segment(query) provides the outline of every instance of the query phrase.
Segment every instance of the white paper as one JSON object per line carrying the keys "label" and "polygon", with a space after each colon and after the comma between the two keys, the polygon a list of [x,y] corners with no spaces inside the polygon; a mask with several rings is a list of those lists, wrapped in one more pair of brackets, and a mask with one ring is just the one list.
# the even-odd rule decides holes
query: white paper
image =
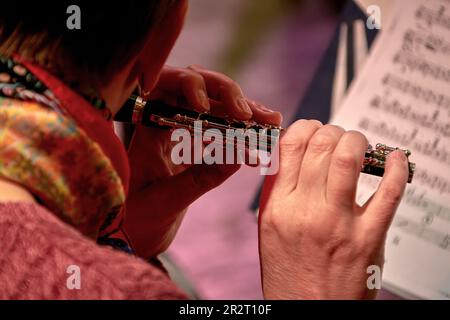
{"label": "white paper", "polygon": [[[364,132],[373,144],[380,143],[411,150],[410,161],[417,163],[413,183],[408,187],[389,232],[386,247],[386,261],[383,278],[383,286],[406,297],[437,299],[450,299],[450,0],[397,0],[387,26],[382,23],[382,29],[361,72],[351,85],[350,91],[332,122],[348,129],[354,129]],[[375,191],[380,179],[362,174],[359,185],[358,202],[363,203]]]}

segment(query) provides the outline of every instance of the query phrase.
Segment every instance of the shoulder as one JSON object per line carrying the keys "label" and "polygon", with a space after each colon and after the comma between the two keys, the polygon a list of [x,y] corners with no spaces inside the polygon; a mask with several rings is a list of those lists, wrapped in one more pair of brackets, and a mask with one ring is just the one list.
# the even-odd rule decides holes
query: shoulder
{"label": "shoulder", "polygon": [[9,181],[0,177],[0,202],[23,202],[34,203],[36,202],[34,198],[30,192],[29,192],[23,187],[15,183]]}

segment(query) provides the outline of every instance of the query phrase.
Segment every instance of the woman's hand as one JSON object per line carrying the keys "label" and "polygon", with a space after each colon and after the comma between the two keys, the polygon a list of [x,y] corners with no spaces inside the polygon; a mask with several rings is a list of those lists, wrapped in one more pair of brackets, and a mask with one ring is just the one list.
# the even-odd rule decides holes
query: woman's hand
{"label": "woman's hand", "polygon": [[345,132],[342,128],[313,121],[300,120],[290,127],[280,141],[280,167],[278,175],[268,177],[265,183],[260,207],[260,249],[263,289],[265,297],[271,299],[360,299],[376,297],[377,291],[367,289],[367,268],[371,265],[376,265],[382,268],[386,233],[402,196],[408,177],[407,158],[400,150],[389,155],[385,173],[377,192],[362,208],[355,203],[356,189],[364,154],[369,143],[362,134],[352,131]]}
{"label": "woman's hand", "polygon": [[[125,229],[130,237],[138,255],[148,258],[165,251],[174,237],[188,206],[200,196],[219,185],[239,169],[239,165],[175,165],[171,159],[171,150],[174,143],[170,139],[170,131],[139,126],[136,130],[129,149],[129,154],[131,169],[131,179],[130,190],[127,201],[127,216],[125,220]],[[194,66],[187,68],[175,68],[167,66],[163,69],[158,84],[150,93],[150,99],[162,100],[171,105],[177,105],[181,103],[183,107],[188,107],[201,111],[208,111],[217,115],[228,115],[236,119],[245,120],[252,119],[259,122],[279,125],[282,119],[280,113],[272,111],[257,103],[245,98],[239,86],[225,75]]]}

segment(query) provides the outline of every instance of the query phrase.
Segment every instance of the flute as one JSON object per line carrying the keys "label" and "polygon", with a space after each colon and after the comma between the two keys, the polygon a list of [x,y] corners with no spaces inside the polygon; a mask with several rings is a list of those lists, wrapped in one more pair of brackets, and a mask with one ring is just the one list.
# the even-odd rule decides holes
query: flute
{"label": "flute", "polygon": [[[197,121],[201,123],[201,134],[210,129],[216,129],[226,136],[229,136],[229,130],[238,130],[251,133],[242,137],[236,136],[237,141],[233,140],[233,144],[242,142],[246,148],[253,148],[271,153],[273,147],[276,143],[283,128],[278,126],[257,123],[253,121],[245,121],[211,115],[211,114],[168,105],[159,101],[147,101],[137,95],[132,95],[114,118],[114,121],[138,125],[137,124],[165,129],[177,129],[182,128],[186,129],[194,136]],[[369,146],[365,153],[363,163],[361,169],[362,173],[378,176],[383,176],[387,157],[391,152],[398,150],[403,151],[408,158],[411,154],[410,150],[405,150],[394,147],[390,147],[379,143],[375,147]],[[416,164],[408,161],[409,172],[408,183],[411,183],[414,175]],[[256,143],[252,145],[246,137],[255,138]]]}

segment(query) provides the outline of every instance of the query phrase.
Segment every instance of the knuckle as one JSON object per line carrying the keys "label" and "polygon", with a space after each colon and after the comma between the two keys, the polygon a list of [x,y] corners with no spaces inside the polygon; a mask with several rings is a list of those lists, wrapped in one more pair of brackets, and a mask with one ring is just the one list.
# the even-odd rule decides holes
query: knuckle
{"label": "knuckle", "polygon": [[284,138],[280,140],[280,151],[284,153],[289,153],[298,152],[306,147],[307,142],[302,139],[301,137],[291,136],[282,137]]}
{"label": "knuckle", "polygon": [[303,119],[299,119],[301,120],[297,120],[290,126],[288,131],[298,127],[302,128],[310,121]]}
{"label": "knuckle", "polygon": [[311,130],[316,130],[323,126],[323,125],[320,121],[316,120],[309,120],[301,119],[296,121],[289,127],[288,132],[290,131],[297,132],[303,132],[306,130],[310,131]]}
{"label": "knuckle", "polygon": [[238,89],[240,90],[240,87],[237,82],[225,76],[221,76],[223,77],[223,82],[222,87],[227,90],[231,90]]}
{"label": "knuckle", "polygon": [[195,64],[191,64],[186,67],[187,69],[196,71],[197,70],[201,67]]}
{"label": "knuckle", "polygon": [[286,135],[293,132],[300,132],[302,131],[310,125],[312,123],[308,120],[302,119],[295,121],[289,128],[286,133]]}
{"label": "knuckle", "polygon": [[334,162],[337,167],[343,170],[352,170],[356,167],[357,161],[355,155],[350,152],[341,152],[337,154],[336,154],[334,158]]}
{"label": "knuckle", "polygon": [[311,151],[319,153],[328,151],[333,150],[337,142],[336,136],[333,135],[325,130],[318,129],[320,130],[314,135],[310,141],[309,146],[310,147]]}
{"label": "knuckle", "polygon": [[369,145],[368,144],[368,140],[366,136],[362,133],[358,131],[352,130],[350,130],[343,134],[346,136],[351,137],[349,138],[354,139],[357,141],[361,143]]}
{"label": "knuckle", "polygon": [[280,143],[280,149],[284,151],[294,151],[305,150],[311,136],[311,132],[319,127],[318,123],[307,120],[297,120],[294,124],[290,126],[285,135],[281,138]]}
{"label": "knuckle", "polygon": [[332,132],[332,133],[337,135],[338,134],[342,135],[346,131],[343,128],[337,125],[328,124],[323,127],[324,131],[325,130]]}
{"label": "knuckle", "polygon": [[308,124],[312,127],[315,128],[319,128],[323,126],[323,123],[321,121],[317,120],[307,120]]}
{"label": "knuckle", "polygon": [[292,215],[294,207],[290,205],[286,207],[286,201],[282,201],[274,198],[268,201],[263,211],[260,212],[260,231],[265,237],[270,236],[274,236],[278,239],[286,243],[293,243],[301,240],[308,231],[308,224],[303,217],[296,216]]}
{"label": "knuckle", "polygon": [[368,144],[366,137],[362,134],[356,131],[349,131],[344,133],[340,139],[336,148],[333,155],[333,164],[341,170],[345,170],[347,171],[354,170],[356,167],[362,160],[363,155],[360,150],[366,149]]}
{"label": "knuckle", "polygon": [[279,217],[275,214],[274,214],[270,211],[266,211],[263,217],[263,221],[262,225],[264,226],[266,230],[278,230],[278,229],[280,225]]}
{"label": "knuckle", "polygon": [[179,76],[182,81],[199,83],[203,81],[203,77],[198,73],[194,71],[188,69],[184,69],[182,70],[184,71],[180,72]]}
{"label": "knuckle", "polygon": [[294,124],[290,126],[280,141],[280,143],[286,142],[297,141],[301,138],[304,134],[303,134],[307,125],[307,120],[299,120],[294,123]]}
{"label": "knuckle", "polygon": [[279,236],[283,236],[286,232],[284,230],[285,224],[286,226],[284,219],[279,215],[275,213],[277,212],[270,209],[269,210],[265,210],[262,217],[261,224],[260,229],[261,227],[261,233],[266,234],[274,234]]}

